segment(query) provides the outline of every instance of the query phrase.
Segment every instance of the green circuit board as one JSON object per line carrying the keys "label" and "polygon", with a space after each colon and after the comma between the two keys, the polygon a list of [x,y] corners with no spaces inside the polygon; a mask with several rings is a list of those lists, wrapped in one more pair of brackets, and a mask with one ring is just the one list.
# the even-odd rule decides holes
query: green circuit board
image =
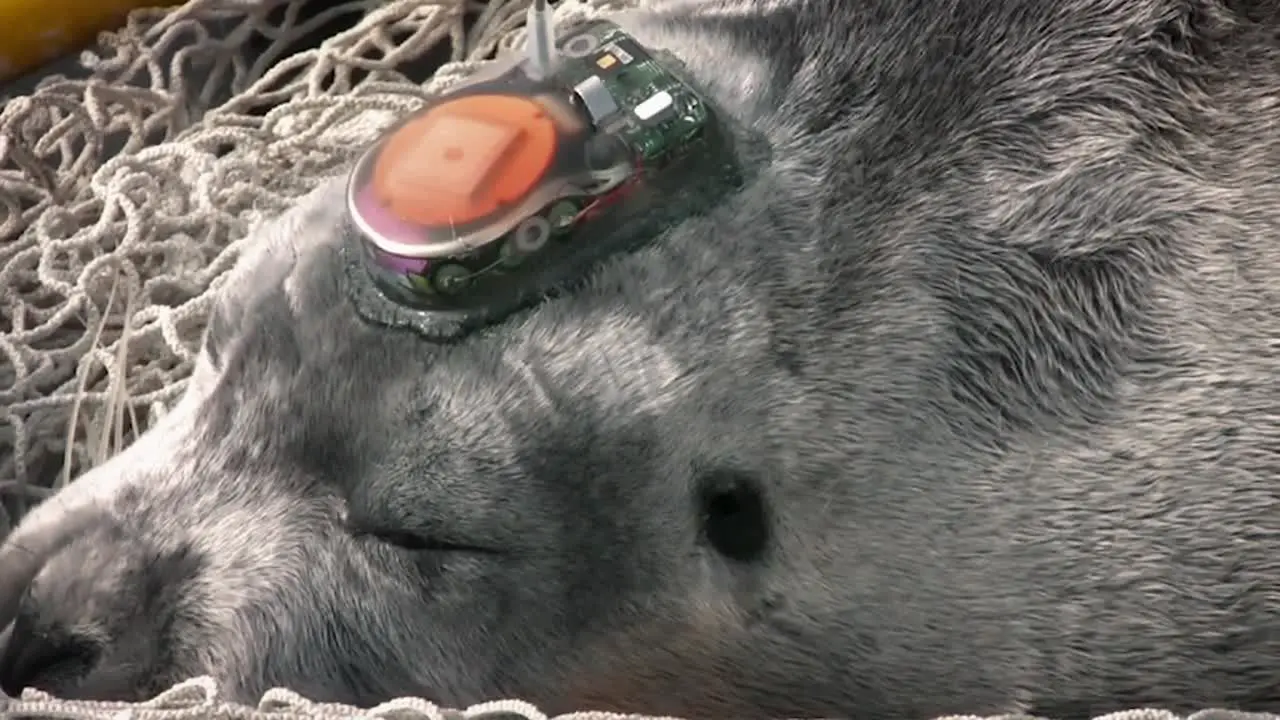
{"label": "green circuit board", "polygon": [[580,27],[568,34],[559,44],[564,63],[559,73],[569,87],[575,86],[593,77],[598,79],[616,103],[616,110],[609,115],[598,119],[598,128],[621,137],[634,147],[645,161],[660,161],[698,141],[711,116],[707,105],[695,90],[667,68],[680,65],[674,57],[657,58],[619,27],[606,21],[596,21]]}

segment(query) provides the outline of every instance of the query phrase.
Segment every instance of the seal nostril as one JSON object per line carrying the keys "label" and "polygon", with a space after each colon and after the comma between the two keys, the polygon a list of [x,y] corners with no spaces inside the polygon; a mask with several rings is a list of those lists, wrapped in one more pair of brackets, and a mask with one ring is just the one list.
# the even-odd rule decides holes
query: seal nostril
{"label": "seal nostril", "polygon": [[60,687],[72,685],[86,674],[94,666],[99,650],[94,642],[54,628],[38,628],[29,614],[23,613],[15,620],[7,643],[0,651],[0,690],[12,697],[17,697],[23,689],[31,687],[54,692]]}

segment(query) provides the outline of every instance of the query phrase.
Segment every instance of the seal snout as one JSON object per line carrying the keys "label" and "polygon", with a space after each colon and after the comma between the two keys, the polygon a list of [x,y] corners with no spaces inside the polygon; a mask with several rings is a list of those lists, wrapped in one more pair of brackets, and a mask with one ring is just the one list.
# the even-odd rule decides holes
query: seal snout
{"label": "seal snout", "polygon": [[82,524],[68,522],[61,525],[62,532],[53,532],[56,525],[46,524],[39,532],[30,530],[10,539],[0,550],[0,624],[5,625],[0,637],[0,691],[11,696],[18,696],[24,688],[42,683],[57,669],[67,669],[76,664],[83,664],[91,651],[90,644],[60,629],[43,627],[38,619],[41,613],[39,601],[33,591],[33,584],[52,556],[56,555]]}
{"label": "seal snout", "polygon": [[8,640],[0,654],[0,688],[5,694],[16,697],[27,687],[63,686],[78,681],[94,666],[100,653],[100,647],[88,637],[79,635],[64,626],[45,627],[41,621],[40,610],[29,603],[20,606],[18,615],[8,630]]}
{"label": "seal snout", "polygon": [[109,513],[100,513],[92,524],[77,523],[63,531],[66,536],[45,544],[41,553],[24,552],[21,544],[11,541],[0,553],[2,579],[15,583],[2,585],[8,639],[0,649],[0,691],[15,697],[26,688],[35,688],[61,696],[133,701],[150,692],[159,672],[166,643],[163,630],[175,611],[174,598],[203,565],[202,558],[188,546],[176,543],[158,547],[136,528],[127,528]]}
{"label": "seal snout", "polygon": [[7,545],[0,547],[0,625],[4,628],[0,635],[0,652],[6,652],[12,641],[14,620],[26,595],[27,589],[41,566],[40,555],[15,542],[11,542]]}

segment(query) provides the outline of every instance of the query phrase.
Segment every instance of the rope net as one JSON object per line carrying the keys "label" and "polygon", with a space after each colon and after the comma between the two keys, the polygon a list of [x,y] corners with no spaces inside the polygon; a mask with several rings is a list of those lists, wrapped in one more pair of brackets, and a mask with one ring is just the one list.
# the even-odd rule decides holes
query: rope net
{"label": "rope net", "polygon": [[[525,0],[193,0],[172,10],[135,10],[121,30],[104,35],[70,75],[45,78],[29,93],[6,99],[0,109],[0,538],[8,533],[23,513],[71,479],[118,451],[158,418],[181,393],[198,348],[212,297],[254,226],[273,216],[342,168],[388,124],[522,40]],[[19,720],[337,719],[451,720],[497,718],[546,719],[536,707],[511,699],[458,710],[438,707],[423,699],[399,699],[371,709],[314,703],[286,689],[270,690],[255,708],[224,702],[210,678],[198,678],[177,685],[148,702],[133,704],[62,700],[30,689],[20,698],[0,698],[0,719]],[[631,5],[638,0],[559,0],[557,15],[562,24]],[[1164,711],[1138,710],[1106,716],[1107,720],[1182,720]],[[1206,710],[1190,720],[1258,720],[1264,717]],[[578,712],[562,720],[621,720],[633,716]]]}
{"label": "rope net", "polygon": [[[530,704],[517,700],[501,700],[459,709],[442,708],[420,698],[401,698],[368,709],[336,704],[314,703],[289,690],[279,689],[268,691],[255,708],[219,701],[216,684],[210,678],[197,678],[177,685],[146,703],[122,703],[60,700],[43,693],[27,691],[21,700],[11,700],[7,709],[0,703],[0,716],[8,720],[225,720],[679,720],[674,718],[594,712],[580,712],[549,717]],[[1205,710],[1186,716],[1156,709],[1135,709],[1100,716],[1094,720],[1276,720],[1277,716],[1221,710]],[[947,716],[935,720],[1031,720],[1030,716],[1016,715],[985,716]]]}

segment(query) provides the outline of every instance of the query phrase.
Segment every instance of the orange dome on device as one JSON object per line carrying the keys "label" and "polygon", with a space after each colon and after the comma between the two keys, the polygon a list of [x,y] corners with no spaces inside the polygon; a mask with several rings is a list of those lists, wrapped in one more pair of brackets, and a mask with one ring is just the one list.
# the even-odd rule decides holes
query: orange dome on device
{"label": "orange dome on device", "polygon": [[439,105],[395,131],[380,150],[373,166],[372,185],[377,200],[398,218],[431,228],[471,223],[517,203],[544,177],[555,155],[558,143],[556,126],[542,106],[530,99],[516,96],[483,94],[465,96]]}

